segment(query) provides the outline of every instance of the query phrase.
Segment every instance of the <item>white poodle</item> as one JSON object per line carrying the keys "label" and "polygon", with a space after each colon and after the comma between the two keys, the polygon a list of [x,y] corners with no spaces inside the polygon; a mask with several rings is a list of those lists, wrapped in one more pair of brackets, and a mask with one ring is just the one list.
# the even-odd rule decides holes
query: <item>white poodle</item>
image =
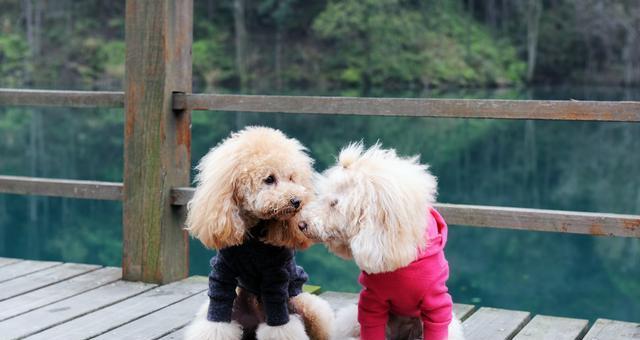
{"label": "white poodle", "polygon": [[348,308],[338,312],[335,338],[390,339],[463,339],[461,324],[452,314],[452,301],[446,286],[449,269],[444,253],[447,235],[447,226],[442,217],[434,208],[437,184],[436,178],[429,173],[427,166],[419,163],[418,158],[399,158],[394,150],[382,149],[378,144],[365,151],[361,144],[351,144],[340,152],[338,163],[319,177],[316,186],[317,198],[305,206],[299,215],[299,228],[312,239],[324,242],[330,250],[344,258],[353,258],[362,271],[359,280],[362,286],[358,308]]}

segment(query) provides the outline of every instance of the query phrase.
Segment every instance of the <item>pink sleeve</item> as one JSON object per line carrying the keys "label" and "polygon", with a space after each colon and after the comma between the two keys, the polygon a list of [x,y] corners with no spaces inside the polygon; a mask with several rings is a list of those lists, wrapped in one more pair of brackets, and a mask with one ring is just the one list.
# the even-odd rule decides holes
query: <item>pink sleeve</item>
{"label": "pink sleeve", "polygon": [[424,297],[421,307],[421,317],[423,324],[424,340],[446,340],[448,337],[448,327],[452,317],[452,301],[451,297],[448,293],[448,289],[446,285],[449,270],[447,265],[443,270],[439,277],[432,285]]}
{"label": "pink sleeve", "polygon": [[361,340],[385,340],[385,331],[388,319],[389,307],[387,301],[379,298],[368,289],[365,288],[361,291],[358,306],[358,320],[360,324],[361,332]]}

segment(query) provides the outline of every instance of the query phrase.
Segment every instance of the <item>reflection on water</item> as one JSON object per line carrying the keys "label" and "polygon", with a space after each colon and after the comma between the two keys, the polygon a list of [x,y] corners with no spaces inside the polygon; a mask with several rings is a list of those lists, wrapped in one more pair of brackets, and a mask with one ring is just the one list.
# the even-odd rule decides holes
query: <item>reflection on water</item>
{"label": "reflection on water", "polygon": [[[349,141],[362,139],[369,144],[378,140],[404,154],[420,153],[440,180],[440,202],[514,206],[640,214],[640,125],[619,123],[517,121],[376,117],[331,117],[315,115],[241,114],[193,112],[193,159],[197,160],[232,129],[251,124],[264,124],[279,128],[298,138],[310,148],[320,171],[331,163],[339,147]],[[602,317],[640,321],[640,240],[490,229],[453,226],[447,251],[451,267],[450,288],[457,302],[534,311],[538,313],[588,318]],[[120,181],[122,164],[122,110],[0,108],[0,174]],[[0,195],[0,256],[120,265],[121,232],[121,203]],[[639,89],[555,87],[532,89],[432,92],[423,96],[477,98],[640,100]],[[327,253],[321,245],[310,250],[299,254],[298,259],[310,274],[312,282],[330,290],[357,291],[357,267]],[[192,274],[206,274],[211,253],[193,241],[191,254]],[[405,94],[383,94],[387,96],[412,96]]]}

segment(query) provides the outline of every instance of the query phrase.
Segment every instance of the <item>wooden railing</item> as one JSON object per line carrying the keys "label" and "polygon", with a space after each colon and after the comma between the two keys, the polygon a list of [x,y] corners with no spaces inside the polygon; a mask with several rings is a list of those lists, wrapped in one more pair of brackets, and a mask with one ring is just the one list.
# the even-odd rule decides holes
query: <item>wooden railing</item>
{"label": "wooden railing", "polygon": [[[195,94],[179,92],[172,92],[172,110],[200,110],[246,112],[268,112],[302,114],[369,115],[427,117],[502,119],[631,122],[640,122],[640,102],[632,101],[594,101],[504,100],[375,98],[347,97],[293,96],[206,94]],[[99,107],[124,107],[124,92],[55,91],[12,89],[0,89],[0,104],[5,105],[30,106]]]}
{"label": "wooden railing", "polygon": [[[22,194],[123,201],[123,274],[126,279],[150,282],[169,282],[188,276],[188,238],[182,227],[185,213],[184,207],[194,192],[190,187],[190,111],[197,110],[404,116],[461,118],[530,119],[583,121],[640,122],[640,102],[423,99],[231,95],[191,93],[192,0],[126,0],[126,92],[47,91],[37,90],[0,89],[0,106],[125,107],[124,143],[125,147],[124,183],[0,176],[0,193]],[[630,215],[447,204],[437,205],[450,224],[473,226],[640,238],[640,215]]]}

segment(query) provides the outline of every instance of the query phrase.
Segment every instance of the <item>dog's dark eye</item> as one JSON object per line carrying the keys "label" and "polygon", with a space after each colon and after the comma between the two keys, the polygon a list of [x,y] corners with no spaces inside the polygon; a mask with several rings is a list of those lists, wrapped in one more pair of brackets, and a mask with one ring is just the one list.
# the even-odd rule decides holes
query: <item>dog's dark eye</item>
{"label": "dog's dark eye", "polygon": [[332,200],[330,203],[330,207],[334,207],[338,204],[338,200],[336,199]]}
{"label": "dog's dark eye", "polygon": [[264,183],[269,184],[274,184],[276,180],[275,176],[273,175],[269,175],[268,177],[264,179]]}

